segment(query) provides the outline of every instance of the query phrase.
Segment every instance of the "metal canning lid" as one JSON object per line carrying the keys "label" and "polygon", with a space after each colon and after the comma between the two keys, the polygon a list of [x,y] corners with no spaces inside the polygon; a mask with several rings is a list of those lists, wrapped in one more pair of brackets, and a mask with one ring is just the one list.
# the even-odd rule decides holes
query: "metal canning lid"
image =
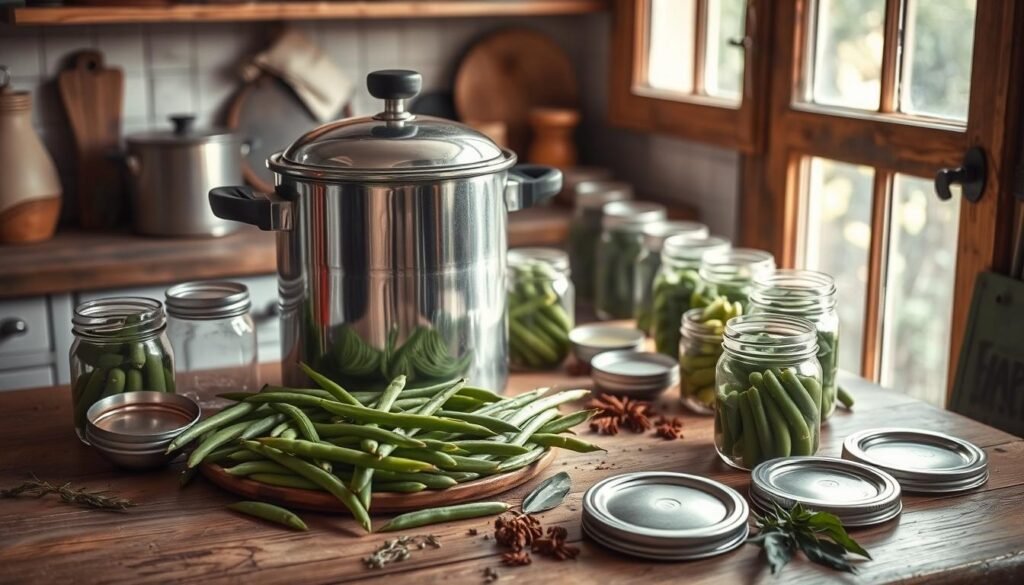
{"label": "metal canning lid", "polygon": [[784,508],[789,508],[798,503],[815,510],[832,513],[849,526],[865,526],[884,522],[898,516],[902,509],[900,485],[890,474],[868,465],[842,459],[823,457],[790,457],[769,460],[758,465],[751,471],[750,496],[759,507],[770,509],[773,502]]}
{"label": "metal canning lid", "polygon": [[619,229],[635,231],[639,231],[645,224],[665,219],[667,212],[665,206],[655,203],[631,201],[614,201],[606,204],[602,207],[602,227],[606,229]]}
{"label": "metal canning lid", "polygon": [[722,553],[741,544],[746,535],[749,508],[745,500],[735,490],[715,481],[695,475],[667,472],[637,472],[610,477],[596,484],[585,493],[583,501],[584,530],[601,544],[627,553],[651,558],[678,559],[698,558]]}
{"label": "metal canning lid", "polygon": [[982,449],[970,442],[942,433],[917,429],[895,428],[879,428],[861,431],[848,436],[843,445],[843,457],[882,469],[894,476],[906,490],[929,493],[946,493],[965,490],[984,484],[988,477],[988,466],[987,455]]}
{"label": "metal canning lid", "polygon": [[117,394],[98,401],[89,408],[86,415],[89,434],[115,448],[146,448],[151,445],[168,442],[198,421],[201,415],[201,409],[195,401],[183,395],[151,391],[136,391]]}
{"label": "metal canning lid", "polygon": [[251,304],[248,288],[244,284],[226,281],[216,281],[214,282],[192,282],[175,285],[167,289],[165,304],[167,313],[175,317],[193,320],[219,319],[243,315],[249,312]]}
{"label": "metal canning lid", "polygon": [[640,392],[662,390],[679,381],[679,366],[677,361],[663,354],[630,350],[616,350],[601,353],[591,360],[592,377],[601,389],[614,392]]}
{"label": "metal canning lid", "polygon": [[607,203],[615,201],[626,201],[634,199],[634,190],[630,184],[618,181],[589,180],[580,182],[575,188],[575,207],[583,209],[592,209],[599,210]]}
{"label": "metal canning lid", "polygon": [[524,247],[522,248],[515,248],[508,251],[507,256],[508,266],[511,268],[530,266],[535,263],[540,262],[549,266],[556,271],[560,273],[568,273],[569,267],[569,263],[568,254],[564,251],[556,248],[544,247]]}
{"label": "metal canning lid", "polygon": [[698,238],[688,234],[676,234],[668,237],[664,242],[662,252],[664,257],[680,260],[694,261],[699,262],[706,253],[729,250],[731,245],[727,239],[716,236],[710,236]]}
{"label": "metal canning lid", "polygon": [[674,220],[665,220],[647,224],[642,228],[644,247],[653,252],[660,253],[666,240],[671,236],[682,235],[696,239],[708,237],[709,231],[707,226],[698,222]]}

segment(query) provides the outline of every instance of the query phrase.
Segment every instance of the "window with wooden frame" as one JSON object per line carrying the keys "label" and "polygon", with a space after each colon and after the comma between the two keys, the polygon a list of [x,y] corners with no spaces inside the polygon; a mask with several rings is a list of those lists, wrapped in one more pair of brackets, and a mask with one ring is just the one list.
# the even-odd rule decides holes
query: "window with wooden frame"
{"label": "window with wooden frame", "polygon": [[759,39],[765,36],[767,21],[758,18],[761,0],[616,0],[615,9],[609,116],[612,124],[638,130],[660,132],[749,152],[756,150],[758,135],[756,94],[763,81],[754,74]]}
{"label": "window with wooden frame", "polygon": [[[1013,201],[1010,191],[1018,116],[1020,48],[1013,43],[1013,33],[1022,31],[1024,4],[1011,0],[796,0],[773,3],[774,37],[767,65],[771,82],[764,104],[768,136],[765,153],[745,159],[741,222],[744,243],[773,251],[782,265],[824,270],[837,278],[841,323],[840,366],[941,405],[954,372],[976,275],[986,269],[1005,269],[1009,262]],[[937,197],[933,183],[938,172],[963,166],[968,149],[980,148],[985,169],[972,164],[973,172],[985,181],[978,200],[969,201],[955,184],[947,201]],[[943,179],[964,178],[948,171]]]}

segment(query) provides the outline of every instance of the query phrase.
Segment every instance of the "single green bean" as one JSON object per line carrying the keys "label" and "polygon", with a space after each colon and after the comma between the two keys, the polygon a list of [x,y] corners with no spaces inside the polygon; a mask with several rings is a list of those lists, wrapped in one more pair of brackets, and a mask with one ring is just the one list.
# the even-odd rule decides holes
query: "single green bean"
{"label": "single green bean", "polygon": [[505,410],[516,409],[523,407],[530,403],[539,399],[552,389],[549,387],[543,387],[532,390],[510,399],[504,399],[498,402],[492,403],[474,412],[473,414],[488,415]]}
{"label": "single green bean", "polygon": [[101,399],[123,392],[126,384],[126,375],[124,370],[120,368],[111,368],[108,372],[105,386],[102,394],[101,395]]}
{"label": "single green bean", "polygon": [[333,395],[335,399],[342,403],[354,405],[359,405],[359,402],[341,386],[323,375],[315,371],[303,362],[299,362],[299,366],[302,371],[319,386]]}
{"label": "single green bean", "polygon": [[320,438],[312,422],[304,412],[297,407],[290,404],[282,403],[272,404],[272,408],[289,417],[294,422],[299,434],[305,439],[314,442],[319,442]]}
{"label": "single green bean", "polygon": [[528,452],[528,449],[519,445],[486,440],[464,440],[452,442],[461,449],[471,454],[483,454],[505,456],[510,456],[519,455]]}
{"label": "single green bean", "polygon": [[[411,440],[422,443],[422,446],[439,451],[447,453],[464,454],[466,453],[456,444],[449,442],[420,437],[417,439],[411,439]],[[397,445],[400,446],[408,446],[415,447],[420,445]]]}
{"label": "single green bean", "polygon": [[236,476],[248,476],[257,473],[290,474],[290,470],[276,463],[266,460],[253,461],[243,463],[224,469],[228,474]]}
{"label": "single green bean", "polygon": [[145,365],[146,359],[146,354],[144,344],[140,342],[136,342],[128,344],[128,362],[134,369],[140,369]]}
{"label": "single green bean", "polygon": [[843,386],[838,386],[837,391],[837,397],[839,401],[844,407],[851,410],[854,404],[854,399],[852,395]]}
{"label": "single green bean", "polygon": [[792,401],[772,371],[768,370],[764,374],[765,389],[786,420],[789,427],[792,446],[792,455],[799,456],[805,456],[813,454],[813,438],[807,422],[801,412]]}
{"label": "single green bean", "polygon": [[168,392],[167,380],[165,376],[162,360],[163,358],[162,354],[157,353],[147,352],[144,368],[144,376],[146,389],[151,391]]}
{"label": "single green bean", "polygon": [[219,447],[239,438],[252,423],[245,421],[230,425],[215,432],[210,436],[202,441],[190,455],[187,462],[187,467],[195,467],[201,463],[205,458],[209,454]]}
{"label": "single green bean", "polygon": [[174,439],[169,446],[166,452],[169,453],[189,443],[197,437],[209,431],[232,422],[247,415],[257,408],[257,405],[249,403],[240,403],[227,408],[216,414],[198,423],[187,430]]}
{"label": "single green bean", "polygon": [[273,505],[261,502],[251,501],[244,501],[228,505],[227,507],[232,510],[244,514],[280,524],[292,529],[300,531],[304,531],[308,530],[306,524],[295,514],[283,508]]}
{"label": "single green bean", "polygon": [[788,457],[792,450],[790,432],[785,419],[775,402],[762,385],[759,389],[759,393],[763,402],[767,418],[773,439],[772,448],[772,457]]}
{"label": "single green bean", "polygon": [[413,493],[419,492],[427,489],[429,487],[422,483],[410,481],[405,481],[401,482],[381,482],[372,484],[372,492]]}
{"label": "single green bean", "polygon": [[356,450],[323,443],[312,443],[308,441],[279,438],[260,438],[259,443],[279,450],[306,458],[334,461],[358,466],[404,472],[436,471],[437,467],[432,464],[420,461],[395,457],[379,457]]}
{"label": "single green bean", "polygon": [[508,458],[500,463],[496,471],[499,473],[506,473],[530,465],[545,455],[548,449],[542,446],[538,446],[531,449],[528,453],[521,455]]}
{"label": "single green bean", "polygon": [[126,371],[125,392],[140,391],[143,389],[143,379],[142,372],[136,369],[130,369]]}
{"label": "single green bean", "polygon": [[530,403],[519,410],[507,421],[518,427],[538,414],[549,409],[565,403],[581,399],[590,394],[590,390],[570,390],[540,399]]}
{"label": "single green bean", "polygon": [[321,400],[319,406],[332,413],[365,423],[374,423],[398,428],[435,430],[481,436],[495,436],[495,432],[482,426],[457,420],[418,414],[396,413],[386,413],[363,407],[333,403]]}
{"label": "single green bean", "polygon": [[458,484],[455,478],[437,473],[408,473],[392,472],[381,470],[376,470],[374,475],[375,479],[387,482],[415,482],[424,484],[428,489],[446,489]]}
{"label": "single green bean", "polygon": [[439,410],[435,415],[460,420],[478,425],[499,433],[515,433],[520,431],[521,427],[491,416],[472,413],[457,412],[448,410]]}
{"label": "single green bean", "polygon": [[797,378],[792,369],[787,368],[779,372],[773,372],[776,376],[791,399],[807,420],[816,421],[820,420],[820,393],[818,402],[800,382]]}
{"label": "single green bean", "polygon": [[292,474],[290,469],[287,474],[271,473],[257,473],[249,475],[246,479],[274,486],[317,491],[326,491],[318,485],[300,476]]}
{"label": "single green bean", "polygon": [[571,429],[587,421],[600,411],[600,409],[590,409],[573,412],[555,419],[547,423],[538,430],[538,433],[553,434],[557,434]]}
{"label": "single green bean", "polygon": [[421,510],[400,515],[394,518],[379,530],[385,532],[402,530],[458,520],[468,519],[501,514],[509,510],[511,506],[503,502],[478,502],[451,506]]}
{"label": "single green bean", "polygon": [[556,447],[572,451],[584,453],[600,451],[606,451],[606,449],[594,444],[575,437],[564,435],[544,433],[538,433],[530,436],[530,441],[544,447]]}
{"label": "single green bean", "polygon": [[490,390],[471,386],[464,386],[458,393],[458,395],[464,396],[486,403],[493,403],[502,400],[502,397]]}
{"label": "single green bean", "polygon": [[482,459],[457,455],[449,455],[457,463],[454,467],[447,471],[464,471],[478,473],[492,473],[497,471],[498,463]]}
{"label": "single green bean", "polygon": [[[275,426],[286,419],[286,416],[282,414],[271,414],[271,415],[250,423],[240,436],[239,439],[246,440],[266,435]],[[290,427],[281,434],[284,436],[290,432],[297,434],[294,428]]]}
{"label": "single green bean", "polygon": [[320,436],[325,438],[354,437],[372,439],[382,443],[391,443],[401,447],[420,448],[427,446],[425,442],[411,438],[396,432],[376,427],[346,423],[313,423],[314,428]]}
{"label": "single green bean", "polygon": [[432,464],[441,469],[454,469],[457,465],[456,461],[448,454],[441,452],[428,449],[419,449],[397,448],[391,452],[391,456],[425,462]]}
{"label": "single green bean", "polygon": [[760,462],[760,454],[759,435],[756,429],[750,401],[750,396],[748,392],[742,392],[739,397],[740,413],[744,430],[744,441],[742,447],[742,465],[751,470],[756,464]]}

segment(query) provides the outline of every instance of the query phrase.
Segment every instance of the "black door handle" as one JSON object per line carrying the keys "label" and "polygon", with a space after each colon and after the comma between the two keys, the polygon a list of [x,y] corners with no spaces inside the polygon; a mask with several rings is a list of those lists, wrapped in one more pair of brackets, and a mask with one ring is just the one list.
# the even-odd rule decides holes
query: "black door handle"
{"label": "black door handle", "polygon": [[955,168],[946,168],[939,170],[935,177],[935,189],[938,196],[941,200],[948,200],[952,198],[951,185],[955,183],[960,183],[964,198],[971,202],[977,202],[981,197],[984,190],[986,179],[986,164],[984,152],[980,147],[971,147],[965,154],[962,166]]}

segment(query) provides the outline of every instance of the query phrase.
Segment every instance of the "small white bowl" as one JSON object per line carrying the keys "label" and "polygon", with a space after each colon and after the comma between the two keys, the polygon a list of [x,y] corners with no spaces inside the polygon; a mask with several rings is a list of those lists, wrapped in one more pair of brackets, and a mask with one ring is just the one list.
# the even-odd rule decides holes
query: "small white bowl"
{"label": "small white bowl", "polygon": [[631,350],[638,351],[642,350],[645,338],[645,334],[641,330],[602,324],[590,324],[577,327],[570,331],[569,336],[576,359],[583,364],[589,364],[594,357],[604,352],[618,350]]}

